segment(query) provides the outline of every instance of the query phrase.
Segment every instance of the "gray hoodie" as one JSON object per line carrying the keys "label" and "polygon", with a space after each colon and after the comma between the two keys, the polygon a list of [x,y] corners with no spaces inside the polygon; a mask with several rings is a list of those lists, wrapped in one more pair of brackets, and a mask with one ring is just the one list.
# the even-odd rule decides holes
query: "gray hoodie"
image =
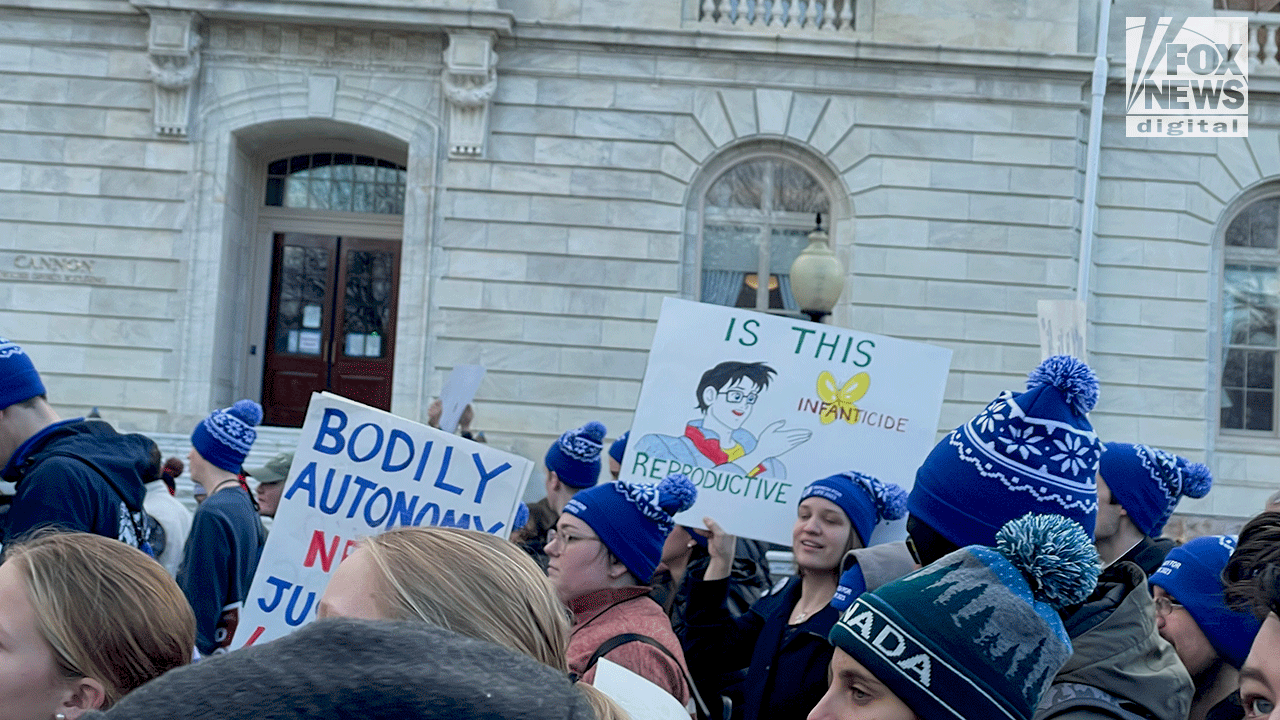
{"label": "gray hoodie", "polygon": [[[1073,644],[1073,655],[1059,673],[1036,714],[1036,720],[1086,720],[1141,717],[1156,720],[1186,720],[1194,692],[1192,680],[1179,660],[1173,647],[1157,633],[1153,603],[1143,571],[1131,562],[1118,562],[1105,570],[1099,580],[1098,587],[1086,602],[1065,618],[1064,624]],[[1123,712],[1112,712],[1118,706]]]}

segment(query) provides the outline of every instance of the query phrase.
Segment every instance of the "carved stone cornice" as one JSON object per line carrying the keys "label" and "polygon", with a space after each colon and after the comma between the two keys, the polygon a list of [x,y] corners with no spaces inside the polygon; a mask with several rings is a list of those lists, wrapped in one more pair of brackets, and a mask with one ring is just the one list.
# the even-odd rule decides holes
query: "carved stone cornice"
{"label": "carved stone cornice", "polygon": [[199,73],[200,55],[199,15],[193,12],[146,8],[151,21],[148,35],[149,45],[150,75],[155,85],[154,128],[157,135],[184,139],[187,135],[191,111],[191,99]]}
{"label": "carved stone cornice", "polygon": [[496,34],[486,31],[450,29],[448,33],[449,43],[444,53],[445,66],[441,76],[442,86],[449,105],[449,152],[451,157],[474,159],[484,156],[487,141],[490,101],[497,86],[497,55],[494,51]]}
{"label": "carved stone cornice", "polygon": [[131,0],[132,4],[149,12],[153,8],[191,12],[210,19],[235,20],[250,20],[299,24],[332,24],[347,27],[391,28],[395,29],[436,27],[484,30],[510,37],[514,28],[514,16],[511,11],[498,9],[496,0],[440,0],[408,2],[401,0],[297,0],[279,1],[257,0]]}

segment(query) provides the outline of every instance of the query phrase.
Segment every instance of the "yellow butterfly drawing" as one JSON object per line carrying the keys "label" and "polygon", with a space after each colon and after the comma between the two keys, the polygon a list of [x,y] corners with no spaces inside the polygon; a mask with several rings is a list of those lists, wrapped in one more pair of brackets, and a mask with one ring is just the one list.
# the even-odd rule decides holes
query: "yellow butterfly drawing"
{"label": "yellow butterfly drawing", "polygon": [[850,424],[856,424],[858,413],[855,403],[865,395],[870,385],[870,378],[867,372],[858,373],[841,386],[830,372],[824,370],[819,376],[817,382],[817,393],[823,403],[819,418],[823,424],[829,424],[839,418],[843,418]]}

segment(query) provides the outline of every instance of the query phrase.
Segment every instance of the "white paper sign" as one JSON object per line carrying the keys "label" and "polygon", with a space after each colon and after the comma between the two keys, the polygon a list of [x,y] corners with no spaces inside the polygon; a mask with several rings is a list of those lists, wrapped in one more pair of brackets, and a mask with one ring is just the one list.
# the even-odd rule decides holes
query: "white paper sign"
{"label": "white paper sign", "polygon": [[397,526],[435,525],[466,528],[506,536],[533,466],[530,461],[325,392],[312,396],[282,497],[239,622],[233,646],[240,647],[276,639],[313,620],[330,574],[361,539]]}
{"label": "white paper sign", "polygon": [[1038,300],[1037,305],[1041,352],[1042,359],[1061,354],[1071,355],[1087,362],[1086,330],[1087,326],[1087,312],[1084,302],[1072,300]]}
{"label": "white paper sign", "polygon": [[[663,303],[623,465],[622,480],[656,482],[673,472],[683,472],[699,487],[696,506],[675,518],[680,524],[701,527],[703,516],[713,516],[729,533],[788,545],[800,495],[809,482],[852,469],[910,489],[918,466],[934,444],[952,351],[945,348],[746,310],[668,298]],[[899,538],[904,523],[878,529],[873,542]]]}
{"label": "white paper sign", "polygon": [[440,393],[441,409],[440,428],[447,432],[455,432],[458,422],[466,406],[474,397],[486,372],[482,365],[459,365],[452,369]]}
{"label": "white paper sign", "polygon": [[597,663],[593,686],[616,702],[632,720],[689,720],[690,714],[669,692],[640,675],[609,660],[602,658]]}

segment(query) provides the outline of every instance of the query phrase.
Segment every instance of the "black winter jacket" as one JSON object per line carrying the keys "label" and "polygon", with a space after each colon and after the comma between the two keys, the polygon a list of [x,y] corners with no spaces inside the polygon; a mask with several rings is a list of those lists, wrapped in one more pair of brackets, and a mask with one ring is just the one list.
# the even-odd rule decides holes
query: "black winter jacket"
{"label": "black winter jacket", "polygon": [[828,666],[834,652],[826,637],[840,614],[829,604],[798,626],[788,627],[789,617],[801,595],[801,581],[797,576],[759,600],[745,615],[733,619],[726,604],[729,580],[695,581],[690,594],[682,643],[691,672],[695,675],[729,672],[744,666],[748,667],[742,707],[733,709],[734,720],[804,720],[826,692]]}
{"label": "black winter jacket", "polygon": [[3,471],[3,479],[16,484],[16,492],[6,518],[3,538],[6,544],[36,528],[47,526],[98,534],[138,546],[130,516],[136,520],[145,496],[144,479],[152,462],[150,451],[152,441],[139,434],[120,435],[106,421],[77,419],[57,423],[38,433],[17,449]]}

